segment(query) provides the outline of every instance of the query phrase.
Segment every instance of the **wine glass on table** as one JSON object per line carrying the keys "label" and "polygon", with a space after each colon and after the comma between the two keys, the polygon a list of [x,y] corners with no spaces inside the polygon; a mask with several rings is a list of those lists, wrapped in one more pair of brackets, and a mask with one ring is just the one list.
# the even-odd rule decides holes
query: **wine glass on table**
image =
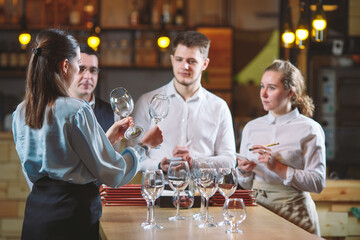
{"label": "wine glass on table", "polygon": [[[170,106],[169,100],[167,96],[162,94],[155,94],[152,98],[152,99],[149,106],[149,114],[151,118],[155,123],[156,125],[160,122],[164,120],[168,114],[169,110],[169,104]],[[160,148],[160,145],[157,146],[156,149]]]}
{"label": "wine glass on table", "polygon": [[227,198],[225,202],[223,208],[223,213],[224,219],[230,223],[230,229],[228,229],[224,232],[231,233],[243,233],[243,231],[239,229],[239,224],[245,220],[246,216],[246,210],[245,205],[242,198]]}
{"label": "wine glass on table", "polygon": [[[178,160],[174,161],[170,161],[170,162],[167,175],[169,184],[171,188],[175,191],[177,195],[177,199],[179,199],[180,192],[184,190],[188,186],[191,177],[188,163],[185,161]],[[180,216],[179,211],[179,205],[180,201],[177,201],[176,208],[177,208],[175,216],[169,218],[169,220],[173,221],[182,220],[186,220],[187,218]]]}
{"label": "wine glass on table", "polygon": [[210,222],[209,217],[208,218],[209,214],[208,208],[209,204],[209,198],[214,195],[217,189],[217,179],[218,181],[217,170],[214,168],[200,168],[200,173],[199,183],[198,187],[200,192],[206,200],[206,209],[205,222],[199,225],[198,226],[198,227],[203,228],[212,227],[216,227],[217,225]]}
{"label": "wine glass on table", "polygon": [[155,200],[160,196],[164,189],[164,175],[162,171],[163,170],[146,170],[143,174],[142,180],[142,184],[144,191],[144,192],[149,198],[151,200],[152,208],[149,225],[148,224],[142,227],[145,229],[161,229],[164,227],[162,226],[155,224],[154,211]]}
{"label": "wine glass on table", "polygon": [[[218,179],[218,189],[221,194],[225,197],[225,201],[236,191],[238,182],[237,181],[237,174],[235,168],[219,168],[218,173],[219,178]],[[220,226],[221,226],[226,224],[225,220],[220,222],[216,224]]]}
{"label": "wine glass on table", "polygon": [[[213,163],[209,160],[204,158],[195,158],[193,162],[193,166],[191,171],[192,179],[192,180],[198,190],[200,186],[201,188],[200,181],[200,169],[203,168],[214,168],[214,167]],[[203,195],[201,193],[200,195],[201,199],[200,212],[193,215],[192,217],[196,220],[205,220],[205,215],[206,217],[205,210],[205,199]],[[213,219],[211,215],[209,213],[208,216],[209,220],[211,220]]]}
{"label": "wine glass on table", "polygon": [[[141,194],[145,201],[146,201],[147,207],[147,215],[146,220],[142,223],[141,224],[142,227],[144,227],[150,224],[150,209],[151,201],[148,195],[145,193],[144,188],[144,184],[142,184],[141,189]],[[146,172],[143,172],[143,176],[144,174]]]}
{"label": "wine glass on table", "polygon": [[[134,108],[134,103],[132,98],[128,91],[124,88],[123,87],[119,87],[112,90],[110,94],[110,100],[111,106],[114,112],[122,118],[129,117],[132,112]],[[123,136],[127,139],[135,139],[141,135],[145,131],[139,126],[130,126],[126,131]]]}

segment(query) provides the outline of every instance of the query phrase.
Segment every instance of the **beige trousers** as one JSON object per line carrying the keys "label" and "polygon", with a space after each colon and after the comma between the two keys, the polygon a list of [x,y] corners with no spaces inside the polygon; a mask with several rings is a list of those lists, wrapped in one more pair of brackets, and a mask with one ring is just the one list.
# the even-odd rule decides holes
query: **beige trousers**
{"label": "beige trousers", "polygon": [[318,217],[315,204],[311,197],[309,192],[303,192],[291,187],[280,184],[271,184],[261,181],[254,180],[253,187],[256,197],[257,203],[261,205],[298,226],[304,229],[309,232],[320,236],[320,230]]}

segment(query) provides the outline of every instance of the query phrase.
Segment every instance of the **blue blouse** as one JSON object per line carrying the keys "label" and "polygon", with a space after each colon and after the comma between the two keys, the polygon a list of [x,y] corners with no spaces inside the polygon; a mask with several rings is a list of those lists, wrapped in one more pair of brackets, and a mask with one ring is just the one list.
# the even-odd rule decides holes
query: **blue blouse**
{"label": "blue blouse", "polygon": [[61,97],[56,100],[53,110],[53,117],[50,124],[47,119],[49,108],[46,110],[43,125],[41,129],[34,129],[25,124],[25,106],[24,101],[19,105],[13,114],[13,122],[12,129],[17,152],[20,158],[24,173],[29,180],[34,183],[41,178],[46,176],[56,180],[61,180],[77,184],[85,184],[96,180],[97,179],[107,185],[114,187],[119,187],[130,181],[135,175],[139,165],[139,161],[145,158],[144,153],[142,148],[138,146],[134,148],[129,147],[124,150],[122,154],[116,152],[98,123],[92,109],[88,103],[78,99],[67,97]]}

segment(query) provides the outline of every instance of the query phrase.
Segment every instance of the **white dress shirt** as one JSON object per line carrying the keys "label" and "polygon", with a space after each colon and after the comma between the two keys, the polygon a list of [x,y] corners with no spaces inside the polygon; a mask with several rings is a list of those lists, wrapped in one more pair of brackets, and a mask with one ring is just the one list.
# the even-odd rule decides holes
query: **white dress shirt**
{"label": "white dress shirt", "polygon": [[264,181],[268,183],[281,183],[287,186],[291,186],[299,190],[320,193],[324,187],[326,178],[325,144],[324,132],[320,125],[315,121],[299,113],[298,108],[284,115],[277,118],[270,113],[247,123],[243,130],[240,150],[240,154],[251,161],[257,161],[258,155],[248,150],[254,145],[265,145],[278,142],[279,145],[270,147],[272,152],[273,157],[288,166],[285,180],[278,175],[270,170],[262,163],[258,163],[253,171],[253,175],[249,177],[239,176],[239,182],[242,187],[249,189],[251,188],[253,178],[260,181]]}
{"label": "white dress shirt", "polygon": [[166,118],[158,124],[163,133],[163,142],[160,149],[151,149],[149,156],[141,165],[141,170],[150,169],[157,169],[160,162],[164,157],[173,158],[173,148],[178,145],[187,146],[192,158],[202,157],[207,158],[214,162],[214,167],[234,167],[236,162],[235,155],[235,146],[234,133],[231,113],[225,101],[201,87],[191,98],[185,101],[178,93],[175,88],[173,80],[159,89],[154,90],[143,95],[139,99],[136,104],[133,114],[134,123],[144,128],[145,132],[155,124],[151,119],[149,113],[149,105],[153,95],[160,93],[168,96],[170,103],[169,112]]}

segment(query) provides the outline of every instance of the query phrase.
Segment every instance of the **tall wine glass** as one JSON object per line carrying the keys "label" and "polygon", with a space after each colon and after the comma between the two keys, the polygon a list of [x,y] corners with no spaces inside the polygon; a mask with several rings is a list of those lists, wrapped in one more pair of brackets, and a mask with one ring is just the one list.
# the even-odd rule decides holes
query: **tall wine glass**
{"label": "tall wine glass", "polygon": [[[218,179],[218,189],[221,194],[225,197],[225,201],[236,191],[237,185],[237,174],[235,168],[219,168],[218,173],[219,178]],[[222,221],[218,223],[216,224],[218,225],[225,225],[226,221]]]}
{"label": "tall wine glass", "polygon": [[205,197],[206,201],[206,213],[205,222],[197,226],[201,228],[211,227],[215,227],[218,225],[211,223],[210,223],[208,215],[209,215],[208,210],[209,202],[209,198],[214,195],[217,189],[217,170],[214,168],[200,168],[199,189],[201,194]]}
{"label": "tall wine glass", "polygon": [[[157,124],[165,119],[168,114],[170,102],[167,96],[162,94],[155,94],[152,99],[149,106],[149,114],[152,120]],[[157,145],[159,146],[155,147],[156,149],[160,148],[161,145]]]}
{"label": "tall wine glass", "polygon": [[144,226],[144,229],[152,229],[157,228],[162,230],[163,226],[157,225],[155,222],[154,213],[154,209],[155,201],[161,194],[164,189],[164,175],[162,171],[163,170],[147,170],[143,173],[142,182],[144,192],[149,198],[151,201],[152,205],[152,209],[150,219],[150,221],[148,225]]}
{"label": "tall wine glass", "polygon": [[[188,163],[185,161],[171,161],[169,165],[167,176],[170,187],[177,193],[177,199],[179,199],[180,192],[184,190],[188,185],[190,181],[190,172]],[[176,215],[174,216],[169,218],[169,220],[173,221],[182,220],[188,219],[184,217],[179,215],[179,205],[180,201],[177,201],[177,208]]]}
{"label": "tall wine glass", "polygon": [[[203,168],[214,168],[213,162],[207,159],[203,158],[195,158],[193,162],[193,166],[191,170],[192,180],[198,190],[200,186],[201,187],[200,177],[201,177],[200,173],[200,169]],[[200,194],[201,199],[200,212],[193,215],[192,217],[196,220],[205,220],[206,215],[205,212],[205,200],[204,195]],[[209,220],[213,219],[211,215],[209,213],[208,216]]]}
{"label": "tall wine glass", "polygon": [[[141,194],[144,199],[145,199],[147,206],[147,215],[146,220],[142,223],[141,224],[142,227],[144,227],[150,224],[150,209],[151,201],[148,195],[145,193],[144,188],[144,184],[142,184],[141,189]],[[144,172],[143,173],[144,175]]]}
{"label": "tall wine glass", "polygon": [[230,229],[229,229],[224,232],[231,233],[243,233],[243,231],[239,229],[239,224],[245,220],[246,216],[246,210],[245,205],[242,198],[227,198],[223,207],[223,213],[224,219],[230,223]]}
{"label": "tall wine glass", "polygon": [[[123,87],[119,87],[112,90],[110,94],[110,100],[111,106],[114,112],[122,118],[129,117],[132,112],[134,107],[134,103],[132,98],[128,91],[124,88]],[[126,131],[124,135],[125,139],[134,139],[140,136],[144,131],[140,126],[130,126]]]}

